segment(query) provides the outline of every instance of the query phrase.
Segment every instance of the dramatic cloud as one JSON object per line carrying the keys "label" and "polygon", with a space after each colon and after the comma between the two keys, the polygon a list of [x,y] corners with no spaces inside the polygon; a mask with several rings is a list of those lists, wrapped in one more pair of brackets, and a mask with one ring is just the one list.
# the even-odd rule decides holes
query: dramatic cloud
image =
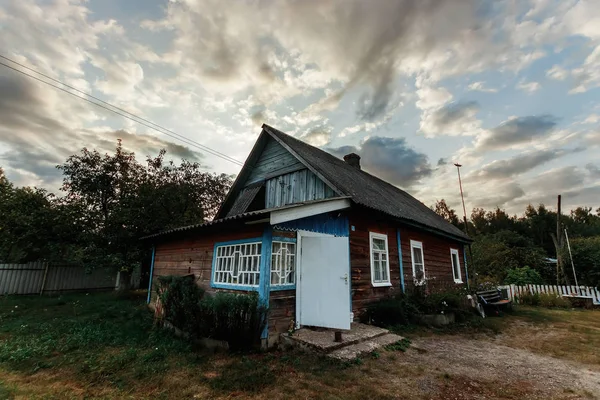
{"label": "dramatic cloud", "polygon": [[479,103],[472,101],[466,102],[456,102],[448,104],[429,112],[425,112],[421,124],[421,130],[428,136],[451,135],[451,136],[464,135],[471,135],[477,132],[480,127],[480,122],[476,119],[476,115],[479,109]]}
{"label": "dramatic cloud", "polygon": [[306,134],[301,138],[305,141],[312,145],[320,147],[328,144],[331,140],[331,128],[321,127],[317,127],[312,129]]}
{"label": "dramatic cloud", "polygon": [[362,143],[360,147],[350,146],[344,146],[327,150],[340,157],[350,153],[358,153],[361,157],[361,165],[364,170],[373,174],[384,180],[401,187],[408,187],[431,175],[433,170],[426,155],[418,152],[407,146],[406,141],[402,138],[397,139],[386,137],[370,137]]}
{"label": "dramatic cloud", "polygon": [[496,127],[481,135],[476,144],[477,151],[484,151],[497,150],[509,148],[515,145],[521,145],[548,136],[550,132],[554,129],[557,123],[556,118],[549,115],[544,115],[540,116],[532,116],[512,118]]}
{"label": "dramatic cloud", "polygon": [[509,178],[521,174],[567,154],[581,151],[584,149],[579,148],[571,150],[544,150],[522,153],[509,159],[503,160],[496,160],[484,166],[469,177],[483,180]]}

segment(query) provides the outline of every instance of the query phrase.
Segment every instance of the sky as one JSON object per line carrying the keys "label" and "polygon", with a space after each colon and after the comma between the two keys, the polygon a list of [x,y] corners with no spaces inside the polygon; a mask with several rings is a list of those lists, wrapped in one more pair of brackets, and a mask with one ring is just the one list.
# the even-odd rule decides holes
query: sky
{"label": "sky", "polygon": [[[467,209],[500,207],[520,215],[528,204],[554,206],[559,193],[566,209],[584,206],[600,207],[600,6],[597,0],[418,0],[295,0],[127,0],[0,0],[0,54],[243,162],[265,123],[337,155],[358,152],[363,169],[405,190],[429,206],[442,198],[462,216],[456,166],[460,162]],[[240,166],[100,108],[0,65],[0,165],[14,184],[37,186],[58,193],[63,178],[55,166],[84,148],[113,152],[118,139],[142,161],[165,148],[169,159],[198,161],[210,172],[237,174]],[[0,62],[25,70],[1,58]]]}

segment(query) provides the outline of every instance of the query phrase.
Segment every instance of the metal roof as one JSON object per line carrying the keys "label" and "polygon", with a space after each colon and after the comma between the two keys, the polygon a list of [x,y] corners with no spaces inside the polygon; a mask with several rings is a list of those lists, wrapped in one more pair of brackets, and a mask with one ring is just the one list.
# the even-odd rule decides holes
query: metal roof
{"label": "metal roof", "polygon": [[265,124],[262,129],[285,147],[291,150],[308,166],[334,185],[334,189],[351,198],[354,203],[379,211],[389,215],[427,227],[444,234],[466,241],[472,240],[458,228],[448,222],[428,207],[406,192],[391,184],[358,168],[352,166],[335,156],[301,141]]}

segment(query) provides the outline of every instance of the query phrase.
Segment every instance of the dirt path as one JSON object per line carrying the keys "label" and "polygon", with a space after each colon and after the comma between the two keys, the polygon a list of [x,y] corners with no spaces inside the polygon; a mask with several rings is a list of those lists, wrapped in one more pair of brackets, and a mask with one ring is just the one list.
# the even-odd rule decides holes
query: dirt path
{"label": "dirt path", "polygon": [[[541,395],[550,398],[595,398],[600,399],[600,373],[592,370],[585,365],[546,356],[537,355],[527,350],[513,348],[482,340],[471,340],[458,337],[433,337],[414,340],[412,349],[406,353],[408,359],[439,371],[449,377],[453,376],[483,382],[504,382],[521,387],[534,398]],[[458,390],[455,397],[450,395],[446,398],[466,398]]]}

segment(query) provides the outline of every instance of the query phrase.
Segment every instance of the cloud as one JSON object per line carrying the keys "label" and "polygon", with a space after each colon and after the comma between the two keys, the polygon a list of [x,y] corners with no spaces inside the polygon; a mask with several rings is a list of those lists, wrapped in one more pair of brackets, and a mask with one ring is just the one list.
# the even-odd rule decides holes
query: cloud
{"label": "cloud", "polygon": [[522,153],[515,156],[509,159],[503,160],[497,160],[485,165],[475,172],[469,175],[469,178],[481,180],[485,180],[504,179],[519,175],[558,158],[571,153],[583,151],[580,147],[574,149],[566,150],[560,149],[540,150]]}
{"label": "cloud", "polygon": [[427,136],[452,135],[450,136],[465,135],[471,135],[476,133],[480,127],[480,123],[475,116],[480,108],[478,103],[474,101],[467,101],[465,102],[453,102],[433,110],[428,110],[423,113],[420,128],[423,133]]}
{"label": "cloud", "polygon": [[540,84],[537,82],[531,81],[533,82],[527,82],[521,81],[516,87],[517,89],[522,90],[529,93],[533,93],[541,88]]}
{"label": "cloud", "polygon": [[314,146],[318,146],[319,147],[327,145],[331,140],[331,127],[318,126],[318,127],[313,128],[300,138],[303,140]]}
{"label": "cloud", "polygon": [[94,114],[79,102],[67,97],[58,95],[55,90],[15,74],[4,75],[0,74],[0,144],[8,147],[8,151],[0,152],[0,160],[5,164],[7,176],[22,179],[16,183],[24,185],[39,185],[56,188],[60,181],[60,173],[54,166],[65,161],[68,156],[78,152],[84,147],[110,152],[114,151],[118,139],[122,139],[125,148],[136,152],[141,162],[146,155],[156,155],[161,148],[166,149],[170,157],[183,158],[193,161],[201,161],[203,156],[187,147],[167,141],[152,135],[126,131],[100,128],[81,128],[81,118],[93,118]]}
{"label": "cloud", "polygon": [[546,76],[547,76],[552,79],[557,80],[562,80],[566,79],[568,75],[568,71],[558,65],[554,65],[546,72]]}
{"label": "cloud", "polygon": [[499,90],[492,88],[485,87],[485,82],[479,81],[471,83],[468,87],[468,89],[472,91],[477,91],[491,93],[495,93]]}
{"label": "cloud", "polygon": [[556,126],[557,122],[556,118],[550,115],[542,115],[540,116],[534,116],[518,117],[507,120],[496,127],[484,133],[477,139],[475,149],[477,151],[485,151],[505,149],[518,145],[529,143],[536,139],[547,137]]}
{"label": "cloud", "polygon": [[327,149],[330,152],[340,157],[350,153],[358,153],[361,157],[361,165],[364,170],[373,174],[386,181],[398,186],[404,187],[408,187],[418,182],[422,179],[431,176],[433,170],[426,155],[418,152],[407,145],[404,138],[395,138],[374,136],[368,138],[359,146],[345,146]]}
{"label": "cloud", "polygon": [[600,116],[594,113],[595,114],[591,114],[581,123],[584,124],[594,124],[599,122],[600,120]]}
{"label": "cloud", "polygon": [[585,165],[586,170],[588,171],[591,178],[594,179],[600,179],[600,166],[597,165],[592,163],[589,163]]}

